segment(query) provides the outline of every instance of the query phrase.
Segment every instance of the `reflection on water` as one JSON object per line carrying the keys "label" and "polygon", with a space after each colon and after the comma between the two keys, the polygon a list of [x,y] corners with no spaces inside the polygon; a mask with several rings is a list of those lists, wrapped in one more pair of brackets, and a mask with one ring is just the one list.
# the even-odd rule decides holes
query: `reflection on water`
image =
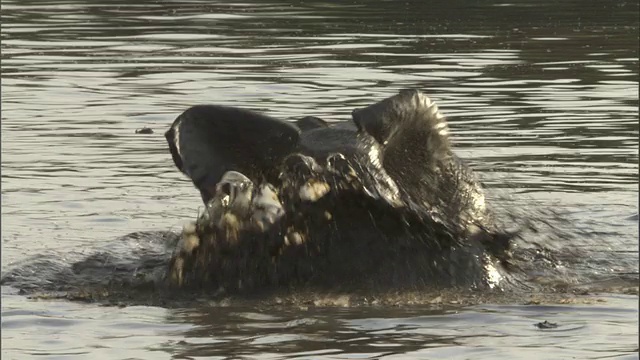
{"label": "reflection on water", "polygon": [[[169,230],[194,216],[200,196],[174,168],[161,133],[190,104],[219,103],[265,111],[284,119],[313,114],[334,121],[348,120],[352,109],[394,94],[399,88],[418,87],[430,94],[449,118],[457,153],[468,159],[489,188],[493,203],[506,211],[526,213],[550,206],[560,212],[577,234],[571,244],[587,254],[575,266],[602,279],[638,276],[638,3],[618,1],[405,2],[265,2],[237,3],[185,1],[131,2],[9,1],[2,2],[2,272],[38,253],[71,261],[85,257],[108,241],[133,231]],[[552,349],[558,358],[630,355],[637,347],[637,298],[614,297],[602,305],[549,308],[527,307],[476,307],[434,313],[417,309],[395,315],[391,309],[339,311],[307,314],[301,308],[284,315],[273,309],[240,310],[268,318],[249,319],[230,310],[186,309],[173,314],[157,308],[108,309],[88,305],[28,302],[3,287],[3,357],[20,358],[42,354],[96,354],[108,357],[218,356],[234,353],[248,357],[279,356],[269,346],[276,346],[289,356],[337,358],[389,355],[419,357],[521,357],[538,358],[537,351]],[[530,324],[547,319],[566,326],[544,333]],[[133,133],[142,126],[152,127],[156,134],[143,136]],[[28,329],[32,336],[19,338]]]}
{"label": "reflection on water", "polygon": [[[281,359],[285,358],[308,359],[390,358],[397,359],[451,358],[456,359],[480,358],[485,359],[573,359],[605,358],[637,359],[637,308],[629,304],[637,301],[637,296],[613,296],[601,298],[595,304],[547,306],[533,305],[493,306],[485,305],[463,308],[454,305],[400,308],[362,308],[268,307],[217,307],[168,310],[160,308],[139,306],[119,308],[67,303],[35,302],[20,306],[13,294],[2,299],[11,303],[3,309],[3,354],[17,355],[9,358],[25,358],[46,355],[51,357],[75,355],[79,358],[210,359],[238,358],[249,359]],[[559,325],[554,329],[541,330],[534,325],[547,320]]]}

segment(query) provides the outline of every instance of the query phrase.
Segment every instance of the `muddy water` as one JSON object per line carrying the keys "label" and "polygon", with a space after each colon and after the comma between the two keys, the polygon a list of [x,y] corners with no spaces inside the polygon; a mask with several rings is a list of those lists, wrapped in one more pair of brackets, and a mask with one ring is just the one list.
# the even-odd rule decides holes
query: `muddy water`
{"label": "muddy water", "polygon": [[[347,120],[352,109],[394,94],[401,87],[419,87],[431,95],[449,118],[457,153],[467,159],[486,184],[491,201],[501,212],[545,216],[565,233],[557,248],[571,247],[576,257],[565,260],[567,284],[589,287],[592,295],[568,304],[530,304],[524,299],[466,306],[448,302],[413,306],[350,307],[343,297],[315,301],[316,305],[333,304],[339,307],[317,307],[313,301],[292,306],[228,302],[190,306],[151,306],[105,307],[92,303],[29,300],[10,284],[2,287],[2,359],[53,358],[157,359],[166,358],[461,358],[637,358],[638,297],[623,290],[638,283],[638,4],[631,2],[611,1],[413,2],[342,3],[318,2],[146,2],[2,1],[2,273],[18,268],[30,269],[28,278],[46,283],[48,272],[95,253],[96,249],[120,246],[113,240],[133,232],[169,231],[194,217],[200,201],[196,190],[174,169],[161,133],[188,106],[199,103],[218,103],[261,110],[285,119],[314,114],[333,121]],[[122,251],[152,252],[159,249],[141,240],[131,240]],[[559,324],[555,329],[538,329],[533,325],[545,320]],[[150,135],[135,135],[135,129],[147,126],[156,131]],[[37,259],[43,266],[29,268]]]}

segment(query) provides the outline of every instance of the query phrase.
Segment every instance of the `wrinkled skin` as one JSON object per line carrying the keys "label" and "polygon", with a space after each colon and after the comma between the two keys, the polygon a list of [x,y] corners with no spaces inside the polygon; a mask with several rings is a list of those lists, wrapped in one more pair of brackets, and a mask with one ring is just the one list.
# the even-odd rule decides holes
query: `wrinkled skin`
{"label": "wrinkled skin", "polygon": [[317,118],[307,117],[291,124],[240,109],[212,106],[197,106],[179,116],[166,135],[176,166],[191,179],[202,195],[206,208],[196,222],[186,225],[170,265],[167,278],[174,286],[219,289],[230,292],[297,286],[313,286],[331,288],[386,288],[449,287],[494,288],[505,286],[508,277],[509,245],[512,235],[496,229],[486,208],[481,187],[468,167],[451,152],[446,121],[433,101],[418,91],[402,91],[397,95],[353,113],[353,122],[329,124]]}

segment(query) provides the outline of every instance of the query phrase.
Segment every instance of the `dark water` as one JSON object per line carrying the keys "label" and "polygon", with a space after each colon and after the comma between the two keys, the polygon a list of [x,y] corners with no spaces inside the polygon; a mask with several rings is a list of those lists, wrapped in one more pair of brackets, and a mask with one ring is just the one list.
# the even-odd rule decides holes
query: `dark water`
{"label": "dark water", "polygon": [[[572,235],[570,246],[581,255],[567,265],[567,283],[607,289],[638,285],[638,3],[619,1],[491,1],[265,2],[145,1],[137,3],[117,1],[2,1],[2,272],[41,259],[79,260],[130,232],[173,230],[196,215],[200,195],[173,167],[162,133],[180,112],[196,103],[218,103],[261,110],[285,119],[314,115],[336,121],[348,119],[352,108],[373,103],[406,87],[420,88],[433,97],[449,120],[457,153],[466,158],[486,183],[492,203],[506,213],[561,215],[551,219]],[[51,358],[255,358],[541,358],[638,358],[638,297],[615,289],[562,305],[525,305],[522,299],[510,305],[474,305],[440,304],[361,307],[267,306],[232,302],[182,308],[132,306],[121,308],[71,302],[30,300],[5,285],[2,289],[2,359]],[[560,324],[556,329],[540,330],[532,325],[545,319]],[[156,130],[154,135],[135,135],[134,130],[147,125]],[[315,303],[345,305],[343,297]],[[128,248],[143,250],[144,244],[132,242]]]}

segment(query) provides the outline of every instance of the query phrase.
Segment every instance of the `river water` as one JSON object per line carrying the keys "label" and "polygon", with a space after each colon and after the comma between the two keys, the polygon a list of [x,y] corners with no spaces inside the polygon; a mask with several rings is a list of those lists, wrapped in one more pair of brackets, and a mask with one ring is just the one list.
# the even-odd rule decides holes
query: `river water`
{"label": "river water", "polygon": [[[63,263],[82,259],[128,233],[176,230],[196,215],[200,195],[174,167],[162,134],[181,111],[194,104],[213,103],[256,109],[287,120],[313,114],[334,122],[349,119],[351,110],[390,96],[402,88],[420,88],[435,99],[449,120],[456,152],[469,161],[487,187],[490,201],[503,211],[561,218],[563,232],[577,255],[568,284],[589,286],[588,296],[553,303],[519,300],[460,305],[455,302],[366,306],[350,306],[343,296],[290,305],[226,301],[196,306],[103,306],[98,303],[29,299],[10,284],[2,286],[2,358],[160,359],[233,358],[260,359],[292,358],[535,359],[638,359],[638,3],[625,1],[425,1],[278,2],[152,1],[2,0],[2,273],[41,259],[56,259]],[[559,324],[555,329],[539,329],[534,325],[545,320]],[[134,134],[143,125],[156,130],[152,135]],[[44,267],[30,275],[45,282]]]}

